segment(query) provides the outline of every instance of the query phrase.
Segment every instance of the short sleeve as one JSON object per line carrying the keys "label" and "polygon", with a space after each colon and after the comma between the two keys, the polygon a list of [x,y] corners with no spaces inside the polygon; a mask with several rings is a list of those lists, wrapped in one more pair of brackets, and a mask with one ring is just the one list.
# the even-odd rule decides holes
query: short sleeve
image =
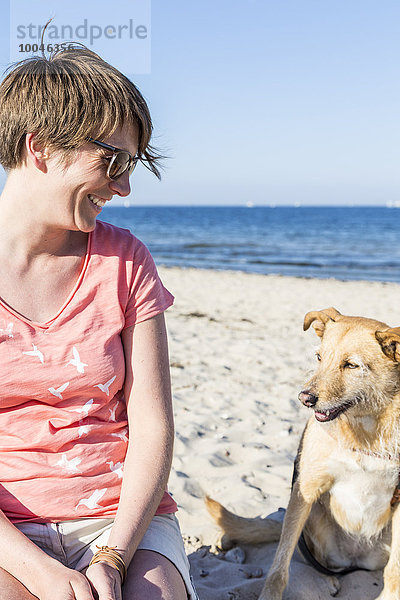
{"label": "short sleeve", "polygon": [[164,311],[173,304],[174,298],[172,294],[166,289],[162,283],[153,259],[147,247],[137,239],[133,260],[133,269],[131,286],[130,287],[128,300],[125,312],[125,328],[146,320],[151,318]]}

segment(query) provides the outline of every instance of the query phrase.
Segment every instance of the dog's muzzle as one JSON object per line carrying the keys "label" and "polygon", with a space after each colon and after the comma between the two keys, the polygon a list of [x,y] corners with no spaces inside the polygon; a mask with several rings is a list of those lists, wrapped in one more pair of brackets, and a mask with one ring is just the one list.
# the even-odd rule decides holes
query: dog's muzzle
{"label": "dog's muzzle", "polygon": [[299,393],[298,398],[302,403],[304,405],[308,407],[314,407],[316,404],[318,400],[318,396],[314,395],[310,390],[304,390]]}

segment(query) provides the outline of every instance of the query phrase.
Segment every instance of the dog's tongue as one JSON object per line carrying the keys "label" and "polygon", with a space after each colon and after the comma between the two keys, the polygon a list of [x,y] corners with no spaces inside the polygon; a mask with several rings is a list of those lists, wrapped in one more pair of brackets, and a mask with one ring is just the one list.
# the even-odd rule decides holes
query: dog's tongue
{"label": "dog's tongue", "polygon": [[314,413],[316,419],[321,422],[328,421],[332,418],[331,415],[327,415],[326,413],[318,412],[317,411]]}

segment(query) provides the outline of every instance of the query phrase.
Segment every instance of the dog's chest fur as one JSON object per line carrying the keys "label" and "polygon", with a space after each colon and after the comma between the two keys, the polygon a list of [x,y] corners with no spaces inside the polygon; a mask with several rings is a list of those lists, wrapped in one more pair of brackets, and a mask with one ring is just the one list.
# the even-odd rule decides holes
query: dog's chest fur
{"label": "dog's chest fur", "polygon": [[390,520],[391,516],[390,502],[399,480],[399,462],[353,451],[339,448],[329,456],[326,466],[329,474],[333,479],[333,484],[329,492],[329,506],[333,516],[337,522],[344,530],[353,535],[368,538],[378,535]]}

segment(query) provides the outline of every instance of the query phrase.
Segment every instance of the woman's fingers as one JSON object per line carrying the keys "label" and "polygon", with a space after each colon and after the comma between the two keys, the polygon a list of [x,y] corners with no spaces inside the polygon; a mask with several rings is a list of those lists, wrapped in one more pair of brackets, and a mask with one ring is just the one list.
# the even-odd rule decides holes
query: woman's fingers
{"label": "woman's fingers", "polygon": [[[97,600],[91,590],[90,583],[84,575],[77,571],[68,568],[58,563],[56,567],[48,572],[46,578],[41,578],[41,587],[37,596],[42,600]],[[0,598],[4,597],[0,593]]]}
{"label": "woman's fingers", "polygon": [[82,578],[76,579],[70,582],[71,590],[72,588],[72,593],[71,600],[96,600],[93,594],[89,582],[83,576]]}
{"label": "woman's fingers", "polygon": [[107,564],[101,562],[90,566],[86,572],[86,576],[90,582],[92,588],[96,599],[101,600],[122,600],[121,577],[117,569]]}
{"label": "woman's fingers", "polygon": [[120,581],[116,581],[115,584],[114,588],[115,600],[122,600],[122,589]]}

